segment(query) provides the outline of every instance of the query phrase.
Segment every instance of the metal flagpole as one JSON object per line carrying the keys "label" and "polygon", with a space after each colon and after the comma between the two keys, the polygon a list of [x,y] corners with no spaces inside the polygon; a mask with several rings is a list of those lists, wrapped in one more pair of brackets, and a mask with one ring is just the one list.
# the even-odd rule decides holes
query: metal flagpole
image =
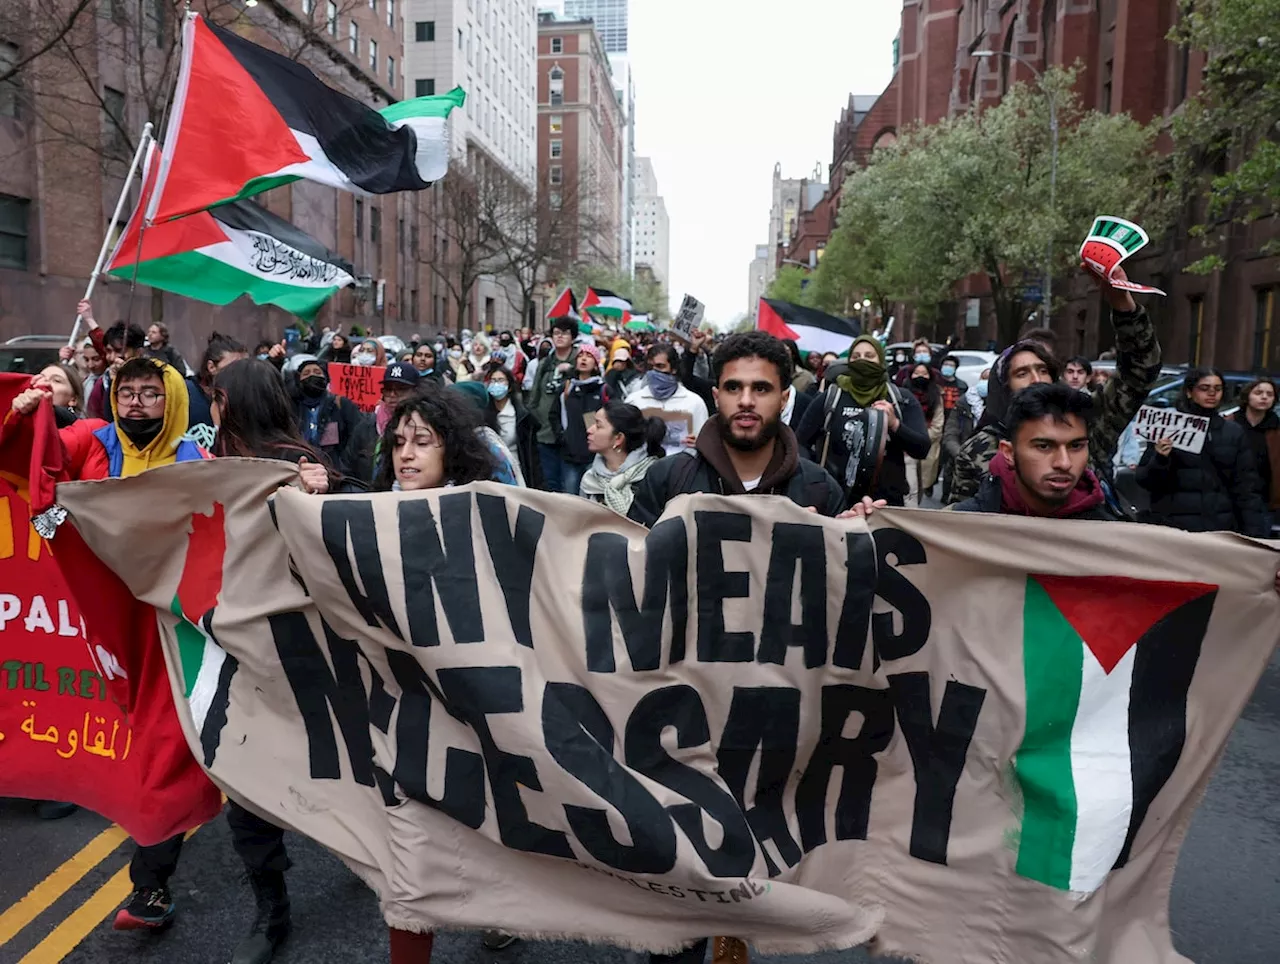
{"label": "metal flagpole", "polygon": [[[97,278],[101,272],[110,247],[113,233],[127,199],[130,187],[152,135],[152,125],[149,121],[144,127],[136,150],[125,178],[114,212],[110,221],[96,262],[82,300],[89,300],[95,287]],[[74,348],[82,317],[77,313],[68,345]]]}

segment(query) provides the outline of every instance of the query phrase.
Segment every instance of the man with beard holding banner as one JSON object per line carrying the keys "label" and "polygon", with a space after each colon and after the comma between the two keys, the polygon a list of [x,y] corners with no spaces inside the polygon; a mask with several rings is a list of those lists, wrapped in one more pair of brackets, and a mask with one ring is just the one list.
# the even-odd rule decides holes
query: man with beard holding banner
{"label": "man with beard holding banner", "polygon": [[[672,499],[681,494],[706,493],[729,495],[784,495],[792,501],[824,516],[836,516],[844,502],[844,492],[826,470],[799,456],[795,435],[782,421],[785,396],[793,375],[791,356],[782,341],[760,330],[728,336],[711,357],[717,416],[707,421],[698,435],[695,450],[658,460],[637,487],[629,518],[652,527]],[[746,943],[734,937],[716,937],[713,961],[745,964],[748,958]],[[705,939],[674,955],[651,954],[651,964],[702,964],[709,943]]]}

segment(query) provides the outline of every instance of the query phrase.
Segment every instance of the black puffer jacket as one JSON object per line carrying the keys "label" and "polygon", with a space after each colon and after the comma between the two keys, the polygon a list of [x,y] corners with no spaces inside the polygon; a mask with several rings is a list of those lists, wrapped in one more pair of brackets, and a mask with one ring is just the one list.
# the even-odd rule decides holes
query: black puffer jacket
{"label": "black puffer jacket", "polygon": [[1150,521],[1192,531],[1233,531],[1252,536],[1268,537],[1264,506],[1260,496],[1255,453],[1241,426],[1189,404],[1179,407],[1193,414],[1210,416],[1210,428],[1202,451],[1197,454],[1175,449],[1167,456],[1157,455],[1154,445],[1148,445],[1136,473],[1136,481],[1151,494]]}

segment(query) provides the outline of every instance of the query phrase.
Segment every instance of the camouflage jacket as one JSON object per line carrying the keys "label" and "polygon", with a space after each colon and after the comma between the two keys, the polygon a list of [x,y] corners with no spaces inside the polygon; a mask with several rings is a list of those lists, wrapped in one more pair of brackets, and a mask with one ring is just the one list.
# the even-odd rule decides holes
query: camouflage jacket
{"label": "camouflage jacket", "polygon": [[[1116,373],[1099,389],[1093,390],[1095,418],[1089,436],[1090,466],[1100,478],[1112,478],[1111,464],[1122,432],[1135,416],[1160,375],[1161,353],[1154,326],[1143,307],[1132,313],[1112,312],[1116,338]],[[954,460],[949,501],[956,502],[976,496],[1003,434],[1003,426],[987,425],[976,432],[963,444]]]}

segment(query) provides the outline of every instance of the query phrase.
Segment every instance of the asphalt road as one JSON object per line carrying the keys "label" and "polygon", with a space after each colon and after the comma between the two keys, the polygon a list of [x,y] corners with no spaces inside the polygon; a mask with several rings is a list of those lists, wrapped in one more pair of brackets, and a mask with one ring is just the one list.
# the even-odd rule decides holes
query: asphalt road
{"label": "asphalt road", "polygon": [[[113,932],[109,922],[128,892],[127,865],[131,845],[102,819],[83,811],[57,823],[37,820],[29,803],[0,802],[0,964],[224,964],[252,916],[252,901],[223,819],[199,829],[188,843],[174,885],[180,913],[174,928],[162,935]],[[1171,918],[1177,947],[1197,964],[1276,964],[1280,947],[1280,813],[1274,801],[1280,789],[1280,659],[1275,658],[1238,725],[1185,844],[1174,885]],[[372,894],[335,859],[309,841],[292,835],[287,842],[296,864],[289,874],[295,925],[294,936],[277,960],[284,964],[338,964],[387,961],[386,937]],[[478,935],[458,934],[437,939],[435,964],[628,964],[638,957],[615,949],[567,943],[521,943],[499,953],[483,949]],[[868,959],[858,950],[773,960],[784,964],[858,964]]]}

